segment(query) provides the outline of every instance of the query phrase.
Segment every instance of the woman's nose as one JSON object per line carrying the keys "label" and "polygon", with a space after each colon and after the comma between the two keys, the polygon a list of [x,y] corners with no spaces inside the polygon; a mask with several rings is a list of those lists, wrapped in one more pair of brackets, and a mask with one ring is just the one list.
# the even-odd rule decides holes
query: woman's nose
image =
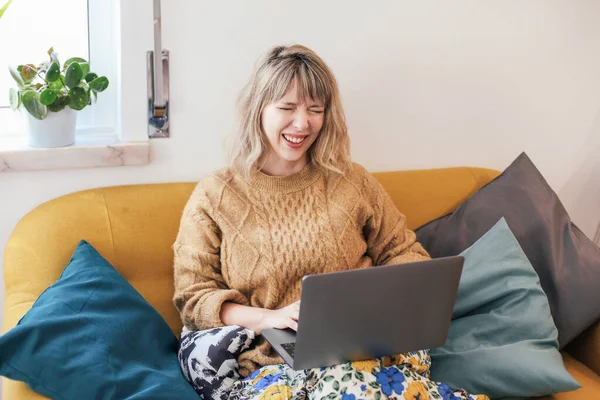
{"label": "woman's nose", "polygon": [[308,121],[308,117],[305,111],[303,111],[299,110],[294,117],[293,125],[297,130],[301,131],[305,131],[308,127],[309,125]]}

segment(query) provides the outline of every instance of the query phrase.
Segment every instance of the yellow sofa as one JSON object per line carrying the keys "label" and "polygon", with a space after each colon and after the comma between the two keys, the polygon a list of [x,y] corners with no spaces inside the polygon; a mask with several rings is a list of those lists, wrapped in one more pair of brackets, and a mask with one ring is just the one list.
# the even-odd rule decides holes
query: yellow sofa
{"label": "yellow sofa", "polygon": [[[11,329],[30,308],[38,296],[58,278],[80,240],[87,240],[157,309],[178,336],[182,325],[172,302],[173,288],[172,253],[171,246],[176,236],[183,207],[194,187],[194,182],[165,184],[119,186],[95,189],[74,193],[50,201],[29,212],[16,226],[6,246],[4,264],[5,298],[4,304],[3,333]],[[498,171],[479,168],[455,168],[386,172],[374,174],[390,194],[398,208],[406,214],[410,227],[414,229],[453,210],[477,190],[498,175]],[[580,336],[567,350],[562,352],[567,369],[584,386],[579,390],[547,396],[544,400],[600,400],[600,322]],[[32,400],[45,398],[34,393],[23,383],[3,379],[3,399],[8,400]]]}

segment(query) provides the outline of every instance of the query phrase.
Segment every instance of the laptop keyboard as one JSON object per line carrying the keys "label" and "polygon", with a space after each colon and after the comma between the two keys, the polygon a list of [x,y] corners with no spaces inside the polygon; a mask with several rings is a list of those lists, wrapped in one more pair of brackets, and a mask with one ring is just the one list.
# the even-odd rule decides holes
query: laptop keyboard
{"label": "laptop keyboard", "polygon": [[294,357],[295,349],[295,342],[291,342],[289,343],[285,343],[281,344],[282,348],[293,358]]}

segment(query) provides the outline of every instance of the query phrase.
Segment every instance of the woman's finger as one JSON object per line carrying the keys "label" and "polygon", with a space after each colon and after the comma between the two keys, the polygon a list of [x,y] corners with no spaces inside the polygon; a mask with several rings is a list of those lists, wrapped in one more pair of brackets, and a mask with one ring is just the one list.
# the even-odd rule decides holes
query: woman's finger
{"label": "woman's finger", "polygon": [[297,320],[299,319],[299,308],[295,307],[293,307],[289,309],[289,313],[288,314],[292,319]]}
{"label": "woman's finger", "polygon": [[298,323],[292,319],[290,319],[288,323],[288,327],[293,330],[296,331],[298,330]]}

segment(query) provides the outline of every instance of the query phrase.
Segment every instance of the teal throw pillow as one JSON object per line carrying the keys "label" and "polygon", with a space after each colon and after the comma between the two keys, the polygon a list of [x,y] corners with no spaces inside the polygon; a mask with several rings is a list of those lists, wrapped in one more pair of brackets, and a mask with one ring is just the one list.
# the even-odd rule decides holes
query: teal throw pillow
{"label": "teal throw pillow", "polygon": [[41,294],[32,307],[15,327],[0,337],[0,374],[14,380],[24,381],[35,391],[55,400],[108,399],[190,399],[197,400],[199,397],[183,376],[178,363],[178,340],[160,314],[87,242],[81,241],[72,258],[58,280]]}
{"label": "teal throw pillow", "polygon": [[470,247],[461,253],[465,260],[448,338],[444,346],[432,350],[431,378],[454,387],[461,387],[472,393],[482,393],[492,398],[513,397],[532,397],[573,390],[581,387],[566,370],[558,348],[558,332],[551,315],[548,300],[540,285],[539,278],[504,219],[502,217],[492,228]]}

